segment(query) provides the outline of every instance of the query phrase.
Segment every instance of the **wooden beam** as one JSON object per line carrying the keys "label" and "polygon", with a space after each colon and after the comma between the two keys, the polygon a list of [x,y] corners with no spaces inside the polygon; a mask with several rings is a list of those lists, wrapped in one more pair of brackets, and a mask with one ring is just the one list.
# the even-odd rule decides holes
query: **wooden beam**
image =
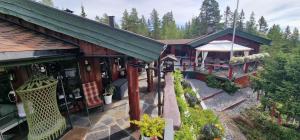
{"label": "wooden beam", "polygon": [[[138,68],[133,65],[134,64],[136,64],[135,60],[134,62],[128,63],[127,66],[127,73],[128,85],[128,89],[129,107],[129,112],[130,120],[140,120],[140,109],[139,96],[139,92],[138,75]],[[136,125],[135,125],[131,123],[130,126],[132,128],[137,128]]]}

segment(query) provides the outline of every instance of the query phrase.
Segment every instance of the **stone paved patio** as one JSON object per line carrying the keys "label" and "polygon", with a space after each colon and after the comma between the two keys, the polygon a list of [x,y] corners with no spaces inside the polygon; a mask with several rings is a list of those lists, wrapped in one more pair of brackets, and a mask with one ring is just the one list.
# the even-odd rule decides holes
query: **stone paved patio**
{"label": "stone paved patio", "polygon": [[[84,112],[80,114],[72,115],[71,118],[76,132],[73,133],[83,133],[82,131],[86,131],[82,135],[79,139],[86,140],[125,140],[138,139],[139,135],[138,131],[133,131],[129,129],[130,124],[129,121],[129,108],[128,99],[127,97],[119,101],[116,101],[109,105],[105,105],[104,112],[101,112],[100,109],[95,109],[90,111],[90,116],[91,126],[89,120],[87,116]],[[146,79],[144,74],[139,78],[140,96],[140,102],[141,112],[148,114],[152,116],[158,116],[157,100],[156,91],[149,93],[146,91],[147,85]],[[72,129],[67,135],[62,138],[64,140],[69,140],[73,134]],[[154,79],[154,83],[156,86],[156,79]],[[80,128],[80,130],[77,129]]]}

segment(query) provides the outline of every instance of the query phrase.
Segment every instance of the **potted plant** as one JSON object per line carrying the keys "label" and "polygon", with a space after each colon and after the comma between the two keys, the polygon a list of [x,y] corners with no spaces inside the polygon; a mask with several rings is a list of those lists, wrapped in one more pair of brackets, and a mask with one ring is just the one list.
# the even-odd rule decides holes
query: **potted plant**
{"label": "potted plant", "polygon": [[109,85],[108,86],[105,90],[105,93],[103,94],[104,98],[106,104],[108,104],[112,103],[112,96],[115,90],[115,87],[111,84]]}
{"label": "potted plant", "polygon": [[145,114],[144,114],[141,121],[132,121],[130,122],[138,126],[140,129],[142,137],[142,140],[157,140],[159,138],[163,138],[163,132],[165,125],[165,120],[163,118],[157,117],[150,117],[149,115]]}

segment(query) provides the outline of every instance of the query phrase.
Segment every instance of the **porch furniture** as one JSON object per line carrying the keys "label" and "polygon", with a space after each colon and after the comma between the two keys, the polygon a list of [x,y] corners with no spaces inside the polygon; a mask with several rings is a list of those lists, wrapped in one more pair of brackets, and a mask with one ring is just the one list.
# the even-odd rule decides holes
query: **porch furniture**
{"label": "porch furniture", "polygon": [[82,84],[84,96],[85,96],[85,102],[88,110],[89,109],[97,107],[102,106],[102,110],[103,108],[103,101],[100,97],[100,95],[97,85],[95,81],[91,82],[83,84]]}
{"label": "porch furniture", "polygon": [[60,114],[59,109],[57,104],[56,91],[58,81],[55,79],[39,75],[41,76],[34,76],[18,89],[17,88],[16,92],[20,97],[23,102],[29,129],[28,140],[36,140],[45,139],[49,140],[56,139],[63,134],[66,127],[66,121],[64,117]]}
{"label": "porch furniture", "polygon": [[121,100],[125,95],[128,91],[128,84],[127,79],[119,79],[115,81],[111,84],[114,86],[115,86],[115,91],[113,95],[113,99],[117,100]]}
{"label": "porch furniture", "polygon": [[104,105],[103,107],[104,103],[103,101],[100,97],[100,95],[96,82],[94,81],[92,82],[91,82],[83,84],[82,85],[84,96],[86,108],[87,116],[88,114],[89,125],[92,126],[91,121],[89,117],[89,109],[92,109],[97,107],[101,107],[101,110],[104,111]]}

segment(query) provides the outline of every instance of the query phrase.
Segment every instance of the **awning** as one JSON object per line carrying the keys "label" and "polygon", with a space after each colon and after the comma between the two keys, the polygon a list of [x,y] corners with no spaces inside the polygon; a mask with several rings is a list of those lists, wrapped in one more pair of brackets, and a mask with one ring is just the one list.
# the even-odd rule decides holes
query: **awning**
{"label": "awning", "polygon": [[196,48],[196,52],[195,63],[197,67],[198,65],[198,57],[200,54],[201,51],[202,53],[202,58],[201,69],[204,69],[204,63],[206,58],[208,54],[208,52],[231,52],[231,51],[235,52],[240,51],[244,52],[244,56],[249,55],[249,51],[253,50],[252,49],[252,48],[247,47],[234,43],[232,46],[232,42],[227,40],[216,40],[218,41],[213,41],[207,44]]}
{"label": "awning", "polygon": [[[232,48],[232,45],[231,41],[225,40],[220,40],[218,41],[213,41],[207,44],[196,48],[197,51],[212,52],[230,52]],[[238,44],[234,44],[233,47],[233,51],[251,51],[252,49],[253,48],[246,47]]]}

